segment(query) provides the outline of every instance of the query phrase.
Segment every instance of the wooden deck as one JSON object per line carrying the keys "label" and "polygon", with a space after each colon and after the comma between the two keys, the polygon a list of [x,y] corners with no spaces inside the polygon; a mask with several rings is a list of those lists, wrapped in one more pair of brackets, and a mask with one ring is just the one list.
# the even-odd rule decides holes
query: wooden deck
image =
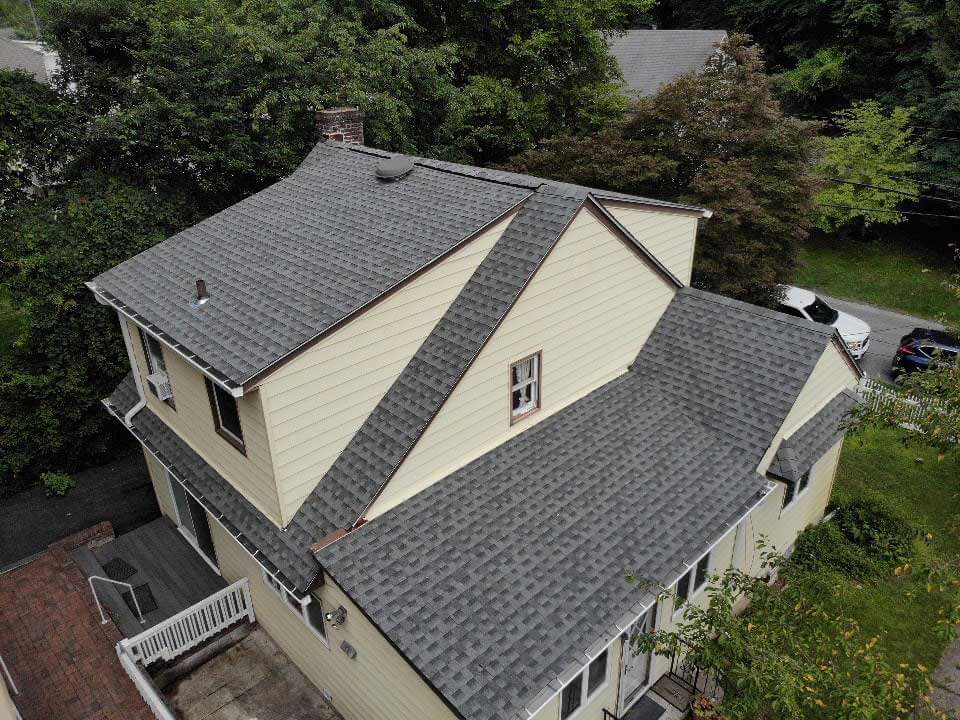
{"label": "wooden deck", "polygon": [[156,609],[142,608],[145,622],[141,624],[120,595],[125,589],[111,584],[96,582],[97,595],[124,636],[131,637],[187,608],[223,588],[228,584],[209,566],[167,518],[162,517],[127,533],[91,551],[85,548],[75,551],[75,557],[87,576],[93,575],[108,576],[105,566],[117,557],[137,571],[123,580],[136,587],[146,584],[156,604]]}

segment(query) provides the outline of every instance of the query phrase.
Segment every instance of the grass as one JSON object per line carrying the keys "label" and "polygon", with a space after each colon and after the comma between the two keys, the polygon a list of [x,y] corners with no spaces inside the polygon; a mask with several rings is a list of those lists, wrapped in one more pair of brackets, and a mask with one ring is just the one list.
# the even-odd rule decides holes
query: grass
{"label": "grass", "polygon": [[[0,27],[13,27],[17,32],[18,37],[31,40],[36,34],[31,12],[26,0],[0,0]],[[34,4],[36,9],[36,1]]]}
{"label": "grass", "polygon": [[839,572],[831,572],[825,580],[824,600],[835,610],[858,621],[867,636],[880,636],[879,646],[890,664],[921,664],[933,671],[948,642],[937,630],[938,614],[952,605],[956,595],[949,586],[942,593],[936,585],[933,592],[928,592],[926,576],[920,571],[925,560],[960,558],[960,486],[956,483],[960,473],[960,458],[950,457],[938,463],[935,450],[904,447],[898,433],[890,430],[869,430],[848,438],[843,451],[834,491],[834,499],[838,501],[860,498],[872,499],[901,515],[932,536],[932,540],[917,540],[918,557],[913,564],[917,571],[902,578],[891,573],[887,576],[859,582]]}
{"label": "grass", "polygon": [[923,318],[938,320],[942,313],[951,324],[960,324],[960,299],[942,285],[955,270],[948,259],[937,253],[910,250],[906,242],[815,240],[801,249],[800,257],[801,265],[794,282],[798,286],[818,289],[829,295],[855,301],[861,301],[894,309]]}
{"label": "grass", "polygon": [[0,285],[0,356],[8,352],[20,329],[20,319],[15,309],[13,308],[9,294],[5,286]]}

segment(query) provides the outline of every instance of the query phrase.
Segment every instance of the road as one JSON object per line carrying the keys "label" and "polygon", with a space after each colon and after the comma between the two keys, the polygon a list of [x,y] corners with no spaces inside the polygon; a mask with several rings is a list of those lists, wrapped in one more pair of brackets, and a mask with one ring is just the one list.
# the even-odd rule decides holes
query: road
{"label": "road", "polygon": [[871,342],[867,352],[860,362],[863,370],[869,377],[890,382],[894,379],[891,372],[891,363],[901,338],[915,327],[925,327],[943,329],[941,324],[871,305],[838,299],[824,294],[818,293],[828,304],[866,321],[871,327]]}

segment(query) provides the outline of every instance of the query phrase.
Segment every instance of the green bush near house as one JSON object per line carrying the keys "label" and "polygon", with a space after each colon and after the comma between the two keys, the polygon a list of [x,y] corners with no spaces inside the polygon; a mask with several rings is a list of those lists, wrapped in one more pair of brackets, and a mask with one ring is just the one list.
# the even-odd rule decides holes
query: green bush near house
{"label": "green bush near house", "polygon": [[74,478],[67,473],[59,472],[45,472],[41,477],[47,496],[64,496],[77,485]]}
{"label": "green bush near house", "polygon": [[934,669],[953,634],[951,617],[960,599],[957,583],[960,573],[960,461],[956,456],[938,462],[936,450],[904,446],[899,430],[866,430],[847,439],[841,458],[832,500],[838,511],[832,522],[809,529],[801,535],[787,572],[801,572],[809,595],[827,609],[855,620],[866,636],[878,636],[878,649],[891,665],[905,664]]}

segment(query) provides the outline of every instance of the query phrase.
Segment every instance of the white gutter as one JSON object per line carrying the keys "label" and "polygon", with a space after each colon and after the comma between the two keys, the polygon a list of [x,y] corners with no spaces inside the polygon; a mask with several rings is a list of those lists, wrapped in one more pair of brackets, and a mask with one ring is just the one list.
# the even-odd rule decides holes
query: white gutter
{"label": "white gutter", "polygon": [[134,314],[128,311],[118,303],[112,302],[103,295],[103,291],[98,288],[94,282],[85,282],[86,287],[93,293],[97,301],[101,304],[109,306],[138,326],[151,336],[181,357],[184,361],[191,365],[212,382],[219,386],[235,398],[243,397],[243,386],[231,387],[213,375],[193,358],[185,353],[169,340],[163,337],[145,323],[137,318]]}
{"label": "white gutter", "polygon": [[[703,552],[691,563],[685,563],[685,569],[664,587],[670,588],[675,584],[694,567],[700,559],[711,552],[734,530],[769,497],[770,493],[776,488],[776,483],[768,482],[763,496],[742,515],[737,521],[733,523]],[[658,601],[656,599],[640,610],[633,619],[623,627],[616,623],[614,624],[620,632],[592,656],[583,653],[588,660],[574,677],[583,672],[593,660],[611,647],[629,627],[635,623]],[[528,718],[532,718],[556,697],[560,694],[569,682],[562,684],[561,688],[553,692],[534,712],[525,707],[523,709],[527,714]],[[555,680],[560,681],[559,675]]]}

